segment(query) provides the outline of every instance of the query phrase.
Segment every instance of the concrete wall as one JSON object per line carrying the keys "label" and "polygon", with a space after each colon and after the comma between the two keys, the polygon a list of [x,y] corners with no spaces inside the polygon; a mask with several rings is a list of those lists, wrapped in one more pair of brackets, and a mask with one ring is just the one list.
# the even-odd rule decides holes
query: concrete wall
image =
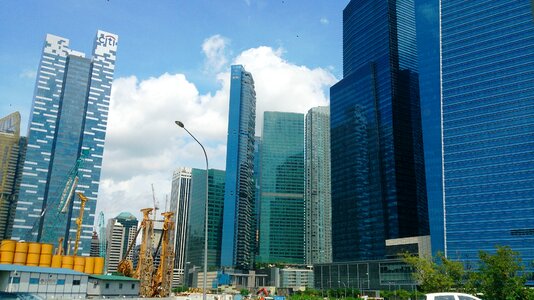
{"label": "concrete wall", "polygon": [[94,278],[90,278],[87,287],[87,294],[88,298],[93,297],[97,298],[102,296],[111,297],[111,296],[118,297],[126,296],[127,297],[133,297],[139,295],[139,282],[130,280],[125,281],[115,280],[103,280]]}

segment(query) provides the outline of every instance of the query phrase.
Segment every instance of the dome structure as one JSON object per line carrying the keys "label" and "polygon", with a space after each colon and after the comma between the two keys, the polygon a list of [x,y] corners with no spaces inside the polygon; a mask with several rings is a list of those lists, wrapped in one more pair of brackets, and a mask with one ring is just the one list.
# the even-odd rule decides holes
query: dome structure
{"label": "dome structure", "polygon": [[117,215],[116,219],[127,220],[137,220],[137,219],[134,215],[129,212],[122,212],[118,215]]}

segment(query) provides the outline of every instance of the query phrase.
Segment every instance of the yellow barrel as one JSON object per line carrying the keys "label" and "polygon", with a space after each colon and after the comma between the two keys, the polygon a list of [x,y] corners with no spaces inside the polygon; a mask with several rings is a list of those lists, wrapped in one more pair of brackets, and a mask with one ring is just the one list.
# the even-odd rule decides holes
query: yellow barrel
{"label": "yellow barrel", "polygon": [[39,261],[39,267],[51,267],[52,255],[50,254],[41,253]]}
{"label": "yellow barrel", "polygon": [[73,269],[73,263],[74,257],[72,256],[63,256],[62,259],[61,268],[72,269]]}
{"label": "yellow barrel", "polygon": [[25,265],[26,263],[28,247],[28,243],[24,242],[18,242],[17,244],[16,242],[15,253],[13,263],[19,265]]}
{"label": "yellow barrel", "polygon": [[52,256],[51,267],[54,268],[61,268],[62,264],[62,256],[60,255],[54,255]]}
{"label": "yellow barrel", "polygon": [[74,259],[74,266],[73,270],[84,273],[85,261],[85,257],[81,256],[75,256]]}
{"label": "yellow barrel", "polygon": [[94,268],[93,274],[99,275],[103,274],[104,270],[104,262],[105,262],[103,257],[95,257]]}
{"label": "yellow barrel", "polygon": [[94,269],[95,257],[86,257],[85,260],[85,267],[83,272],[87,274],[92,274],[94,273]]}
{"label": "yellow barrel", "polygon": [[16,245],[17,241],[15,240],[2,240],[2,241],[0,245],[0,251],[2,251],[2,252],[7,250],[8,251],[14,252],[15,250]]}
{"label": "yellow barrel", "polygon": [[45,243],[41,244],[41,254],[47,254],[52,255],[53,253],[53,245],[51,244],[43,244]]}
{"label": "yellow barrel", "polygon": [[28,252],[26,259],[26,265],[29,266],[37,266],[39,265],[40,255],[41,254],[29,253]]}
{"label": "yellow barrel", "polygon": [[13,263],[15,247],[16,247],[16,241],[14,240],[3,240],[0,245],[0,264],[11,264]]}
{"label": "yellow barrel", "polygon": [[32,243],[28,243],[28,253],[36,254],[40,254],[41,252],[41,245],[40,243],[30,242]]}

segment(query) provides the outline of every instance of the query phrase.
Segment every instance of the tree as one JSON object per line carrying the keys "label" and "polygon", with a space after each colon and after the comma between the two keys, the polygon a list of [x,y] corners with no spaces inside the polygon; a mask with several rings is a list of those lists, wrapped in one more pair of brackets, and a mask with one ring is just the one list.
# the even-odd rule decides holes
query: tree
{"label": "tree", "polygon": [[414,269],[414,274],[415,280],[419,282],[420,289],[424,292],[428,293],[433,292],[445,292],[460,289],[463,284],[465,274],[463,266],[460,262],[448,260],[442,253],[438,253],[436,259],[441,263],[437,263],[429,257],[421,257],[408,254],[403,255],[403,260]]}
{"label": "tree", "polygon": [[241,295],[246,297],[246,295],[247,297],[250,293],[248,289],[241,289],[240,292]]}
{"label": "tree", "polygon": [[508,246],[498,246],[495,255],[484,251],[479,251],[480,264],[478,272],[473,276],[474,284],[484,295],[484,298],[490,300],[494,299],[496,300],[531,299],[527,294],[529,291],[524,287],[526,280],[526,276],[522,273],[524,270],[519,253],[514,251]]}

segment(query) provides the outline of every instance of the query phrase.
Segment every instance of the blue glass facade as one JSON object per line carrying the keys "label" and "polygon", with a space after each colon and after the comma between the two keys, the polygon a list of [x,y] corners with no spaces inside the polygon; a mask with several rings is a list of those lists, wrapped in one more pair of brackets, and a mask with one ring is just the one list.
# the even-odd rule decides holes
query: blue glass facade
{"label": "blue glass facade", "polygon": [[419,75],[421,106],[421,110],[426,177],[430,230],[432,247],[431,248],[434,255],[439,251],[444,253],[444,220],[442,178],[441,123],[440,85],[439,24],[439,0],[416,0],[417,36],[417,44],[419,64]]}
{"label": "blue glass facade", "polygon": [[379,259],[385,256],[385,239],[424,235],[428,234],[428,218],[421,125],[416,47],[414,2],[410,0],[390,1],[353,0],[345,8],[343,14],[343,54],[344,78],[331,88],[331,158],[332,180],[332,244],[334,261]]}
{"label": "blue glass facade", "polygon": [[221,265],[227,267],[236,267],[240,269],[248,269],[253,267],[254,261],[255,233],[254,206],[255,202],[254,173],[254,154],[256,103],[256,97],[252,75],[239,65],[233,65],[231,69],[230,104],[229,111],[226,168],[226,179],[224,208],[223,241],[221,253]]}
{"label": "blue glass facade", "polygon": [[[13,239],[36,240],[43,242],[55,243],[59,237],[64,237],[65,242],[76,233],[75,220],[79,213],[80,202],[77,197],[72,198],[66,214],[58,213],[58,201],[65,185],[69,172],[74,166],[82,150],[88,150],[89,154],[84,160],[83,168],[79,170],[79,179],[76,191],[84,193],[89,199],[85,208],[79,252],[89,254],[101,168],[110,96],[118,36],[99,30],[95,39],[92,59],[85,58],[83,54],[68,48],[69,40],[52,35],[47,35],[39,68],[30,120],[28,136],[28,146],[21,183],[20,194],[15,216],[12,235]],[[44,217],[40,217],[45,210]]]}
{"label": "blue glass facade", "polygon": [[261,188],[259,242],[259,254],[256,260],[261,263],[304,263],[304,118],[304,114],[279,112],[265,112],[262,136],[261,160],[261,178],[260,182]]}
{"label": "blue glass facade", "polygon": [[441,24],[442,128],[444,176],[443,180],[445,205],[445,249],[448,257],[461,260],[468,264],[476,263],[479,250],[494,251],[496,245],[506,245],[521,253],[529,271],[533,271],[532,265],[528,263],[534,260],[534,144],[534,27],[531,0],[472,1],[441,1]]}
{"label": "blue glass facade", "polygon": [[[191,266],[203,267],[204,257],[204,228],[206,197],[206,170],[192,169],[191,177],[188,224],[188,235],[187,244],[186,261],[191,263]],[[210,270],[216,269],[220,267],[222,236],[223,213],[225,181],[225,172],[220,170],[210,169],[208,173],[208,260],[207,264]]]}

